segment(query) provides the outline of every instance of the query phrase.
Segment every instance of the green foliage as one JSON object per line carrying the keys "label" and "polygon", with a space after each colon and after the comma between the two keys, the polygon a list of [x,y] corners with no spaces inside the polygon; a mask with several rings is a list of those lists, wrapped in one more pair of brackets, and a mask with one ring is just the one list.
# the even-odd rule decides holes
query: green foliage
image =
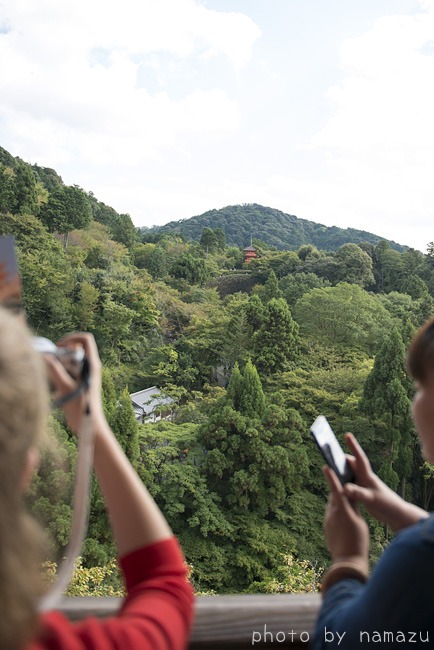
{"label": "green foliage", "polygon": [[52,190],[48,198],[48,202],[42,206],[40,213],[40,217],[42,221],[47,227],[50,232],[57,232],[65,235],[64,241],[66,246],[68,233],[75,229],[85,228],[90,223],[92,216],[91,207],[87,196],[83,190],[76,185],[72,186],[59,186]]}
{"label": "green foliage", "polygon": [[55,418],[51,418],[47,444],[41,451],[41,461],[35,476],[26,493],[26,502],[31,512],[43,526],[47,536],[53,552],[60,557],[69,540],[71,528],[73,479],[77,454],[75,441],[69,437],[65,429]]}
{"label": "green foliage", "polygon": [[[66,187],[53,169],[27,165],[0,148],[0,234],[15,235],[28,321],[36,332],[55,340],[70,330],[92,330],[103,359],[103,398],[107,419],[180,540],[190,564],[195,587],[202,592],[261,591],[271,593],[311,589],[328,555],[321,525],[327,490],[321,471],[322,461],[308,428],[319,412],[327,416],[342,442],[345,430],[353,430],[382,476],[405,496],[427,509],[434,507],[433,471],[424,464],[408,413],[412,390],[403,367],[403,352],[417,327],[434,312],[434,276],[433,245],[427,255],[384,242],[369,233],[325,227],[258,205],[233,206],[159,229],[135,229],[131,220],[75,186]],[[76,451],[75,440],[58,420],[51,425],[61,443],[62,465],[46,455],[27,499],[60,552],[68,538],[71,519],[70,499]],[[93,479],[88,532],[73,589],[75,593],[112,594],[121,586],[111,571],[115,550],[108,519],[97,483]],[[128,393],[155,385],[177,398],[172,422],[137,425]],[[385,530],[370,520],[373,558],[388,541]],[[252,228],[259,258],[243,266],[243,248],[250,240]],[[225,236],[237,246],[226,247]]]}
{"label": "green foliage", "polygon": [[4,214],[0,221],[0,235],[10,234],[15,236],[19,266],[21,273],[23,288],[23,295],[29,324],[38,332],[56,340],[67,331],[73,329],[73,312],[70,298],[73,288],[75,275],[59,243],[49,234],[36,217]]}
{"label": "green foliage", "polygon": [[41,190],[38,186],[36,177],[31,167],[18,158],[9,160],[10,164],[4,164],[0,163],[0,212],[10,212],[17,215],[32,214],[37,214],[39,210],[39,195]]}
{"label": "green foliage", "polygon": [[194,257],[189,253],[181,255],[175,263],[171,266],[170,273],[176,278],[180,278],[184,279],[191,284],[202,284],[206,278],[206,271],[204,259]]}
{"label": "green foliage", "polygon": [[343,245],[337,250],[335,258],[338,262],[337,277],[338,282],[346,282],[364,287],[368,287],[374,283],[373,266],[371,257],[356,244],[349,243]]}
{"label": "green foliage", "polygon": [[379,300],[374,296],[369,294],[359,286],[346,283],[340,283],[336,287],[314,288],[303,295],[297,302],[294,309],[294,316],[300,327],[300,334],[304,337],[310,337],[322,341],[325,345],[358,349],[370,355],[376,350],[384,332],[391,328],[391,319],[388,313]]}
{"label": "green foliage", "polygon": [[242,272],[228,272],[223,275],[218,277],[213,281],[221,298],[223,299],[228,295],[239,292],[249,293],[254,285],[255,284],[255,280],[250,274]]}
{"label": "green foliage", "polygon": [[[65,596],[70,597],[125,597],[125,589],[123,585],[116,560],[113,559],[103,566],[87,567],[83,566],[82,558],[78,558],[71,579],[65,592]],[[46,584],[50,584],[55,581],[57,573],[57,563],[46,561],[42,567],[42,575]]]}
{"label": "green foliage", "polygon": [[199,242],[201,247],[205,249],[207,254],[210,252],[214,252],[217,249],[218,245],[217,235],[215,234],[214,230],[208,227],[204,227]]}
{"label": "green foliage", "polygon": [[[151,230],[153,234],[173,232],[181,234],[187,238],[199,241],[204,228],[214,229],[219,228],[224,231],[228,243],[243,248],[249,243],[252,232],[265,243],[278,249],[289,250],[296,250],[305,244],[313,244],[319,248],[327,250],[335,250],[346,243],[370,242],[374,244],[378,243],[382,238],[370,233],[349,228],[328,227],[290,215],[274,209],[255,204],[245,204],[225,207],[219,210],[211,210],[201,215],[179,221],[171,222],[161,227],[155,227]],[[403,250],[403,246],[390,242],[398,250]]]}
{"label": "green foliage", "polygon": [[282,291],[280,290],[276,274],[273,270],[270,270],[268,277],[263,287],[258,292],[261,299],[263,303],[267,303],[272,299],[278,299],[282,297]]}
{"label": "green foliage", "polygon": [[250,360],[246,364],[243,374],[239,370],[238,363],[235,363],[228,386],[227,395],[232,402],[235,409],[246,416],[259,417],[263,416],[265,409],[265,397],[257,370]]}
{"label": "green foliage", "polygon": [[139,445],[139,426],[135,416],[131,399],[127,387],[122,392],[117,402],[115,410],[112,419],[112,428],[117,438],[133,466],[137,469],[138,467],[140,454]]}
{"label": "green foliage", "polygon": [[299,298],[300,298],[311,289],[316,288],[321,288],[330,285],[329,281],[319,277],[314,273],[309,273],[301,272],[294,275],[285,275],[279,282],[279,288],[281,289],[283,296],[290,306],[293,307]]}
{"label": "green foliage", "polygon": [[298,351],[298,337],[299,327],[292,317],[286,302],[283,298],[276,299],[272,298],[265,307],[262,324],[255,335],[254,344],[254,360],[259,369],[268,374],[284,371],[290,367],[291,363],[295,361]]}
{"label": "green foliage", "polygon": [[381,476],[393,489],[397,489],[398,481],[401,480],[401,491],[405,497],[405,481],[411,474],[413,462],[413,435],[410,411],[411,402],[409,397],[411,386],[404,367],[404,359],[405,349],[400,335],[397,329],[393,328],[383,343],[375,359],[374,366],[365,383],[360,407],[374,423],[379,420],[387,425],[387,432],[383,439],[383,444],[387,445],[383,453],[383,462],[379,470]]}
{"label": "green foliage", "polygon": [[323,567],[316,567],[306,560],[300,560],[291,553],[280,553],[281,563],[274,571],[272,576],[261,582],[253,582],[248,591],[252,593],[267,593],[271,594],[286,593],[314,593],[320,591],[321,578],[324,571]]}

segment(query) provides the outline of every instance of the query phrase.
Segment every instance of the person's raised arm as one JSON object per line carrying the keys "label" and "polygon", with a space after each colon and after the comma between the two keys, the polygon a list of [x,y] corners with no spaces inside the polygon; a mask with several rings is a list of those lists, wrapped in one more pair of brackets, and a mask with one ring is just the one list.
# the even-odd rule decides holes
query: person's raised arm
{"label": "person's raised arm", "polygon": [[[101,395],[101,365],[94,337],[90,334],[74,334],[63,339],[58,345],[65,347],[83,347],[90,367],[90,385],[87,393],[65,404],[63,408],[69,425],[77,433],[82,416],[88,404],[90,410],[95,432],[95,444],[94,467],[109,515],[118,552],[122,556],[141,547],[170,538],[173,534],[164,517],[128,460],[108,424],[103,411]],[[51,378],[56,388],[56,397],[61,397],[71,392],[77,385],[56,359],[48,358]]]}
{"label": "person's raised arm", "polygon": [[421,508],[404,500],[390,488],[375,474],[365,453],[353,435],[348,432],[346,440],[353,457],[348,456],[348,461],[355,476],[356,483],[346,483],[344,490],[346,495],[351,501],[363,503],[369,513],[379,521],[388,525],[395,532],[407,527],[428,516],[427,512]]}

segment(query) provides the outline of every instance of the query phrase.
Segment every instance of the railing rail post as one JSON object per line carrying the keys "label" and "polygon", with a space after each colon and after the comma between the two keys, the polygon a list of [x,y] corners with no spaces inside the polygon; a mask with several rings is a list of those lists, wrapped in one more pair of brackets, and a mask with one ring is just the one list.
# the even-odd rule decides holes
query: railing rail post
{"label": "railing rail post", "polygon": [[[280,594],[278,595],[244,595],[200,596],[196,598],[196,617],[189,646],[190,650],[240,650],[250,648],[269,648],[271,643],[287,647],[301,648],[306,646],[311,637],[320,602],[320,594]],[[103,618],[115,614],[121,603],[121,599],[111,598],[76,597],[63,599],[59,609],[71,620],[80,620],[90,615]]]}

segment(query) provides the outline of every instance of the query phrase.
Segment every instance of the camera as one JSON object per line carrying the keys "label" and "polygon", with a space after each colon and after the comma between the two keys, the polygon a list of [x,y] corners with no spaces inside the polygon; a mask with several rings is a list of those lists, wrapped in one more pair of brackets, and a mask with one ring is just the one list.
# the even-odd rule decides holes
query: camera
{"label": "camera", "polygon": [[88,377],[88,363],[83,348],[65,348],[56,346],[52,341],[44,337],[33,337],[32,344],[34,349],[43,354],[52,354],[58,359],[69,374],[75,379],[79,381],[86,381]]}

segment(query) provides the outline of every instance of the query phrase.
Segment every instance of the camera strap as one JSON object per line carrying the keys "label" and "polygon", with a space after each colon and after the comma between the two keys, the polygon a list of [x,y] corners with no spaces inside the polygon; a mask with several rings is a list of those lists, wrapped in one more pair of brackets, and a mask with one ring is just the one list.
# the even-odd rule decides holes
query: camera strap
{"label": "camera strap", "polygon": [[94,430],[92,414],[87,406],[82,418],[78,435],[78,454],[76,476],[73,501],[73,514],[70,540],[66,549],[64,559],[60,565],[56,581],[49,591],[40,600],[38,608],[41,613],[54,609],[57,605],[71,578],[77,559],[80,555],[87,528],[92,467],[93,463],[94,437]]}
{"label": "camera strap", "polygon": [[80,382],[74,390],[67,394],[52,401],[55,408],[62,408],[65,404],[79,396],[81,393],[85,393],[89,387],[90,379],[89,381],[90,372],[88,360],[85,358],[83,361],[83,366],[81,371]]}
{"label": "camera strap", "polygon": [[55,408],[59,408],[63,407],[66,403],[74,399],[79,396],[79,395],[85,391],[85,389],[81,383],[76,389],[60,398],[53,400],[53,404]]}

